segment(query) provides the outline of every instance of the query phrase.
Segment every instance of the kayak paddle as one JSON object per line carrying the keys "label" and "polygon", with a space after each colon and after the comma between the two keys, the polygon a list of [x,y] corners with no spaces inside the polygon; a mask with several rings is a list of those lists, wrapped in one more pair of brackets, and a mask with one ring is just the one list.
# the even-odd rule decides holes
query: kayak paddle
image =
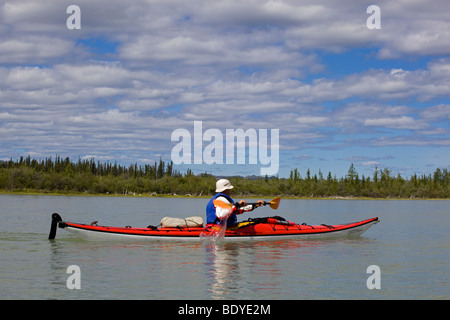
{"label": "kayak paddle", "polygon": [[[275,210],[278,209],[280,201],[282,200],[280,199],[282,198],[278,197],[274,199],[273,199],[269,202],[265,202],[265,200],[263,205],[265,205],[269,204],[270,207]],[[256,203],[250,203],[253,205],[258,204]]]}
{"label": "kayak paddle", "polygon": [[[273,209],[275,210],[278,209],[279,204],[281,200],[281,198],[279,197],[274,199],[269,202],[264,201],[262,205],[268,205]],[[231,209],[233,206],[233,204],[224,202],[224,201],[216,199],[216,200],[213,201],[214,205],[218,206],[225,209]],[[247,205],[251,205],[255,207],[260,204],[258,203],[247,203]],[[240,204],[236,203],[236,207],[239,207],[239,205]]]}
{"label": "kayak paddle", "polygon": [[213,203],[216,207],[220,207],[226,209],[232,209],[233,205],[232,203],[228,203],[221,200],[215,199],[213,202]]}

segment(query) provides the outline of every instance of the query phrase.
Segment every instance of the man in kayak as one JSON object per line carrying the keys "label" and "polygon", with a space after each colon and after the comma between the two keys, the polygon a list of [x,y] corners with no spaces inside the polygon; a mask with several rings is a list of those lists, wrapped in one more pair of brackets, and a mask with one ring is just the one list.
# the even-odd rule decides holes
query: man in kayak
{"label": "man in kayak", "polygon": [[[237,223],[237,214],[242,214],[242,213],[254,210],[258,206],[264,205],[264,201],[259,200],[256,206],[251,205],[247,205],[247,202],[245,200],[241,200],[237,206],[234,201],[230,196],[231,190],[233,187],[228,179],[221,179],[216,182],[216,194],[211,198],[206,207],[207,224],[219,224],[223,221],[227,221],[227,226],[231,226]],[[217,199],[225,203],[231,203],[233,206],[230,208],[225,208],[214,205],[213,201]]]}

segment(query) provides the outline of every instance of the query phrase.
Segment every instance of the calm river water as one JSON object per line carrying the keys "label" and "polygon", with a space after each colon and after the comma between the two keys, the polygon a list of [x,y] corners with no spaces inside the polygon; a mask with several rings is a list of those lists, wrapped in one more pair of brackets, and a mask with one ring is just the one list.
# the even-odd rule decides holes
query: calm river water
{"label": "calm river water", "polygon": [[[0,195],[0,299],[261,299],[450,299],[450,201],[394,200],[283,200],[276,212],[267,207],[260,208],[239,219],[276,214],[298,223],[319,224],[330,224],[350,222],[377,216],[382,220],[360,237],[352,239],[305,241],[299,240],[229,243],[212,243],[208,242],[190,243],[175,242],[135,243],[130,244],[90,242],[78,239],[60,228],[54,240],[48,241],[51,214],[56,211],[67,221],[86,223],[98,220],[100,225],[144,227],[150,224],[157,225],[163,216],[183,217],[195,215],[204,216],[207,199],[99,197],[11,195]],[[369,290],[366,283],[372,273],[367,273],[367,267],[377,265],[380,271],[380,289]],[[66,271],[71,264],[79,267],[80,289],[68,289],[67,282],[71,274]]]}

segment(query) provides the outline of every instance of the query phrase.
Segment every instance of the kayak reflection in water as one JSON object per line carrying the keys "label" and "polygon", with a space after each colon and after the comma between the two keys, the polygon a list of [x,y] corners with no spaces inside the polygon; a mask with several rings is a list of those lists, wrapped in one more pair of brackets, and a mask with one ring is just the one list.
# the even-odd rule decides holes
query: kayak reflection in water
{"label": "kayak reflection in water", "polygon": [[[257,207],[264,205],[264,201],[260,200],[255,204],[248,204],[244,199],[237,203],[230,197],[231,190],[233,187],[228,179],[221,179],[216,182],[216,194],[211,198],[206,207],[207,226],[220,225],[226,224],[228,227],[237,224],[237,214],[241,214],[253,210]],[[219,200],[224,206],[219,206],[214,203],[215,200]]]}

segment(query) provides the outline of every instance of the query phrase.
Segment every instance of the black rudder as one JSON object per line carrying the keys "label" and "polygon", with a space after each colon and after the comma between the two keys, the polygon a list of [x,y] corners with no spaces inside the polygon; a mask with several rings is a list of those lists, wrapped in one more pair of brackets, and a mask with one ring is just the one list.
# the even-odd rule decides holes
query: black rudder
{"label": "black rudder", "polygon": [[58,223],[63,220],[62,219],[61,217],[58,213],[54,213],[53,212],[52,217],[51,227],[48,239],[50,240],[55,239]]}

